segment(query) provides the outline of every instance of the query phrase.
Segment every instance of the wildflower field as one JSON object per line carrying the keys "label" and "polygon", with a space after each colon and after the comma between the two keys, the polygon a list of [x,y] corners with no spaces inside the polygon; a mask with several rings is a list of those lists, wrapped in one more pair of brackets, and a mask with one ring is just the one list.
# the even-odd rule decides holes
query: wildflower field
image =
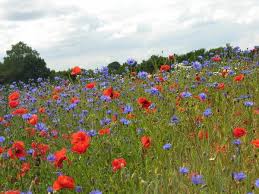
{"label": "wildflower field", "polygon": [[74,67],[71,72],[71,80],[66,80],[56,77],[54,82],[40,79],[27,84],[21,82],[0,86],[0,192],[8,194],[33,193],[37,194],[50,193],[89,193],[93,194],[108,193],[191,193],[236,193],[259,193],[259,164],[258,160],[259,142],[259,61],[250,57],[246,52],[240,51],[230,59],[222,55],[206,60],[199,56],[195,62],[188,62],[189,68],[179,68],[168,59],[162,66],[157,67],[157,74],[149,75],[146,71],[134,72],[133,61],[129,60],[129,73],[124,75],[110,75],[105,67],[96,71],[94,78],[89,78],[80,67]]}

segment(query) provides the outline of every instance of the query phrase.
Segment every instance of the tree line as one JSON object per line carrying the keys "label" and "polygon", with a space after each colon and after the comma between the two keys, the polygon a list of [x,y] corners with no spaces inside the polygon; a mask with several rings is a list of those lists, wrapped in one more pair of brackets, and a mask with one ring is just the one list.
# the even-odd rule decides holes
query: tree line
{"label": "tree line", "polygon": [[[27,82],[30,80],[36,80],[39,78],[46,78],[53,79],[57,76],[61,77],[68,78],[70,74],[70,70],[64,71],[57,71],[51,70],[47,67],[46,63],[43,58],[41,58],[39,53],[26,44],[22,42],[18,42],[16,45],[12,45],[11,49],[6,51],[6,55],[3,60],[3,62],[0,62],[0,84],[6,83],[10,83],[16,81],[20,81]],[[152,55],[148,60],[142,60],[139,64],[135,61],[130,64],[126,62],[122,64],[116,61],[107,65],[110,74],[124,74],[129,71],[133,71],[137,72],[141,71],[145,71],[149,73],[152,73],[158,69],[161,65],[166,64],[181,63],[185,63],[185,65],[191,65],[190,62],[197,60],[209,60],[213,56],[217,55],[224,56],[230,59],[237,52],[234,52],[236,48],[232,48],[229,44],[225,47],[214,48],[209,50],[201,49],[195,50],[187,53],[179,55],[175,54],[168,57],[161,56],[157,55]],[[88,76],[94,76],[94,70],[85,70]]]}

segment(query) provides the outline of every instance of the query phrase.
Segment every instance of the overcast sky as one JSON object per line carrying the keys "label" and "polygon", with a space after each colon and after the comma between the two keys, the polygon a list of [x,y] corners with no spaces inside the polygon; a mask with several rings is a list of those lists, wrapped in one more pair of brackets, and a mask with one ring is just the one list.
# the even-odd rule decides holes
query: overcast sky
{"label": "overcast sky", "polygon": [[172,53],[182,53],[195,49],[223,46],[227,43],[244,48],[250,48],[259,43],[259,0],[0,0],[0,60],[1,62],[6,50],[11,48],[12,44],[22,41],[38,51],[45,60],[49,68],[57,70],[64,70],[76,65],[86,68],[93,68],[102,66],[114,61],[125,62],[127,58],[132,57],[140,61],[154,54],[161,54],[163,50],[165,55]]}

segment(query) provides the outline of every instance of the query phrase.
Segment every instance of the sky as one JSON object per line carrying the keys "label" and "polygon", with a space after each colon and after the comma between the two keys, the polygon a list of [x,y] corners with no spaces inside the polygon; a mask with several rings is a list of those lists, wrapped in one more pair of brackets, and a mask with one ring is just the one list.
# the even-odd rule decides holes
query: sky
{"label": "sky", "polygon": [[46,62],[48,67],[55,70],[65,70],[77,65],[86,69],[94,69],[108,64],[114,61],[124,62],[129,58],[133,58],[140,62],[153,54],[166,56],[173,53],[179,54],[201,48],[214,48],[229,43],[234,46],[239,46],[244,49],[259,45],[259,0],[54,0],[0,0],[0,61],[2,61],[6,51],[14,44],[21,40],[39,52]]}

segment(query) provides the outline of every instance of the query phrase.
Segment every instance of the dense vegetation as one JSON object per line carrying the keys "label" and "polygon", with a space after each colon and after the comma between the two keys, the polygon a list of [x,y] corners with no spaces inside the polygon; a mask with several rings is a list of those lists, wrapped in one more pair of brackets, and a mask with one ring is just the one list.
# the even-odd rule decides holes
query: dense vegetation
{"label": "dense vegetation", "polygon": [[[227,193],[243,194],[250,192],[259,193],[259,165],[258,161],[259,139],[259,64],[257,56],[251,51],[242,51],[237,48],[229,50],[225,48],[219,53],[200,53],[194,57],[194,62],[189,61],[190,69],[178,69],[173,65],[163,65],[181,57],[178,56],[166,58],[154,56],[138,65],[131,58],[124,65],[127,70],[123,75],[113,75],[113,69],[119,68],[119,63],[113,63],[109,68],[104,68],[94,72],[85,71],[75,66],[69,73],[68,78],[55,77],[54,81],[39,79],[35,82],[26,83],[20,82],[0,86],[0,192],[11,193],[43,193],[55,191],[59,193],[73,193],[78,192],[95,194],[100,193]],[[154,75],[147,74],[144,64],[153,65]],[[44,64],[35,51],[30,56],[40,64]],[[10,59],[10,67],[13,62],[11,52],[4,62],[4,66]],[[183,55],[181,60],[187,60]],[[231,54],[227,58],[226,53]]]}
{"label": "dense vegetation", "polygon": [[[10,83],[14,81],[20,81],[27,82],[31,80],[35,80],[39,78],[48,78],[52,80],[57,76],[68,79],[70,76],[70,70],[64,71],[56,71],[48,69],[44,59],[41,58],[38,52],[22,42],[20,42],[12,46],[11,50],[6,51],[6,55],[2,64],[0,61],[0,83]],[[191,62],[196,60],[201,61],[210,60],[213,56],[217,55],[221,55],[225,59],[230,59],[235,57],[240,56],[239,47],[232,48],[229,44],[225,48],[221,47],[207,50],[201,49],[189,52],[181,55],[175,54],[168,57],[153,55],[148,59],[140,62],[139,63],[133,59],[130,59],[126,62],[122,64],[116,61],[111,63],[107,65],[110,74],[118,74],[122,75],[126,74],[130,71],[137,71],[135,72],[144,71],[149,73],[153,73],[159,69],[162,65],[167,64],[183,63],[186,65],[191,65]],[[94,70],[88,69],[90,70],[85,70],[87,76],[90,77],[94,76]],[[249,52],[249,49],[244,52],[246,56],[252,58],[255,52]],[[129,63],[131,64],[129,69]]]}

